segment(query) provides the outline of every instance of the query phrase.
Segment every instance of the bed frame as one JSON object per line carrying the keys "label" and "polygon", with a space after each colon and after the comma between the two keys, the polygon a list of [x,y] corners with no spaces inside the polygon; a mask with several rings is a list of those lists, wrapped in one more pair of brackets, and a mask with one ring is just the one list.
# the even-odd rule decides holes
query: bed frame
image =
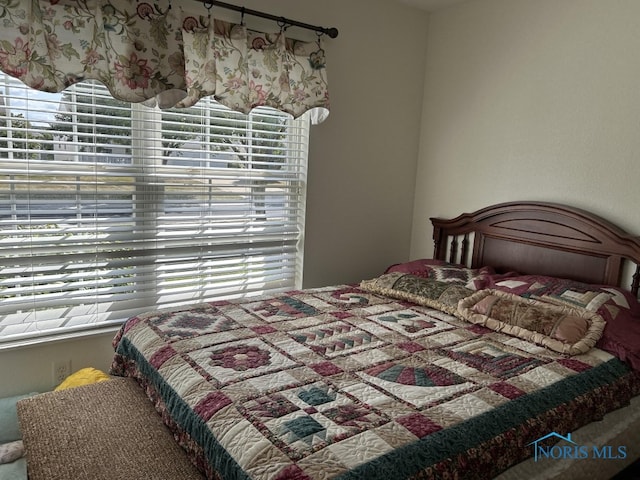
{"label": "bed frame", "polygon": [[[487,207],[472,213],[463,214],[453,219],[432,218],[434,246],[434,258],[475,268],[486,265],[493,266],[498,272],[517,271],[523,274],[536,274],[567,278],[588,283],[614,285],[629,288],[637,297],[640,286],[640,237],[630,235],[618,227],[598,216],[584,210],[552,203],[523,201],[503,203]],[[623,285],[630,280],[630,288]]]}

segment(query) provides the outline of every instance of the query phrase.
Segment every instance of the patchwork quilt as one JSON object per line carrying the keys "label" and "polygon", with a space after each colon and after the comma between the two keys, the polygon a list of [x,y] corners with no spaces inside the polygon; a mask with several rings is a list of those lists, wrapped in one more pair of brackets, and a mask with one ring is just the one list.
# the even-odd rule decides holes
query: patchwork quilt
{"label": "patchwork quilt", "polygon": [[534,454],[530,443],[553,431],[566,434],[626,404],[638,392],[638,377],[622,362],[597,348],[571,358],[534,344],[465,321],[433,308],[364,291],[350,284],[236,301],[219,301],[175,310],[151,312],[131,318],[113,340],[116,353],[111,373],[134,376],[142,384],[178,438],[208,478],[241,479],[319,479],[489,478]]}

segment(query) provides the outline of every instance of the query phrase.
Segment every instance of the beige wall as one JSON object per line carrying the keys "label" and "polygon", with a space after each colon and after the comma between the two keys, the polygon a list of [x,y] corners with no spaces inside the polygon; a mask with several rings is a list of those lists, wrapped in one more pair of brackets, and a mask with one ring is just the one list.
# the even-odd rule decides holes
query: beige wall
{"label": "beige wall", "polygon": [[356,281],[378,274],[389,264],[408,258],[412,217],[416,164],[420,134],[428,17],[427,13],[387,1],[340,1],[318,1],[318,16],[340,27],[340,35],[331,45],[329,79],[331,90],[332,113],[326,122],[314,128],[311,136],[305,253],[304,287],[309,287]]}
{"label": "beige wall", "polygon": [[[306,0],[247,0],[236,4],[314,24],[337,27],[340,31],[338,39],[325,41],[332,108],[329,120],[311,130],[305,249],[304,283],[306,287],[357,281],[379,273],[386,265],[408,257],[412,219],[414,176],[418,151],[426,54],[427,14],[386,0],[325,0],[321,2]],[[73,369],[89,366],[107,369],[112,355],[110,334],[0,352],[0,397],[32,390],[44,391],[52,387],[52,362],[71,360]],[[258,19],[247,17],[247,24],[257,26]],[[290,29],[289,34],[303,35],[305,31]],[[216,14],[230,15],[227,11],[219,10]],[[264,21],[264,28],[274,25]]]}
{"label": "beige wall", "polygon": [[44,392],[52,389],[55,385],[53,381],[53,362],[71,362],[72,372],[85,367],[92,367],[104,371],[108,371],[113,355],[113,349],[110,344],[116,332],[110,332],[104,334],[87,336],[80,339],[69,339],[31,346],[0,350],[0,397],[9,396],[33,391]]}
{"label": "beige wall", "polygon": [[474,0],[430,16],[423,119],[415,201],[411,254],[413,258],[432,255],[430,216],[451,216],[499,202],[523,199],[555,201],[591,210],[636,234],[640,234],[640,66],[639,56],[640,48],[640,2],[636,0]]}

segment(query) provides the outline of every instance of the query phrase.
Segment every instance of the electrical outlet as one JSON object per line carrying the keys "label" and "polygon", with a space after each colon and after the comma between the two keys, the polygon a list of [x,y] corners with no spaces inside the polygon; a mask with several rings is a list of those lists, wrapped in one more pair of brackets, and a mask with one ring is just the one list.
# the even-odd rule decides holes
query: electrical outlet
{"label": "electrical outlet", "polygon": [[71,360],[64,361],[57,361],[53,363],[53,381],[56,386],[63,382],[71,373]]}

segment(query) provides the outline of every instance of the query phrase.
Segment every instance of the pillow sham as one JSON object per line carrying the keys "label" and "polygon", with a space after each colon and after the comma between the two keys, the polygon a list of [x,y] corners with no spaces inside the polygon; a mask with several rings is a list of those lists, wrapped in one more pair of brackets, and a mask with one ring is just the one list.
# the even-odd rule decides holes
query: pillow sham
{"label": "pillow sham", "polygon": [[640,323],[637,318],[632,316],[627,312],[623,311],[617,316],[615,321],[606,323],[602,336],[595,346],[613,355],[629,364],[635,370],[640,372]]}
{"label": "pillow sham", "polygon": [[417,259],[407,262],[394,264],[388,267],[384,273],[394,273],[398,272],[410,274],[418,276],[424,276],[428,278],[431,267],[447,265],[455,265],[444,261],[435,259]]}
{"label": "pillow sham", "polygon": [[373,293],[379,294],[398,299],[408,301],[440,310],[446,313],[457,315],[457,307],[459,300],[472,295],[475,291],[455,282],[446,282],[398,272],[384,274],[374,279],[361,281],[360,289]]}
{"label": "pillow sham", "polygon": [[487,287],[521,296],[554,304],[584,308],[599,314],[607,321],[615,320],[621,313],[627,312],[633,316],[640,316],[640,303],[631,293],[621,288],[607,285],[596,285],[560,278],[538,275],[515,275],[511,274],[507,276],[493,275],[488,278]]}
{"label": "pillow sham", "polygon": [[468,268],[463,265],[446,262],[441,260],[431,259],[419,259],[408,262],[391,265],[384,273],[403,273],[426,278],[430,278],[441,282],[452,283],[460,283],[471,289],[477,290],[485,287],[489,279],[489,276],[495,273],[491,267],[484,267],[477,269]]}
{"label": "pillow sham", "polygon": [[597,341],[601,338],[605,323],[604,319],[595,312],[561,305],[554,305],[544,302],[526,298],[496,290],[489,289],[477,292],[459,302],[458,309],[460,316],[466,320],[546,347],[563,354],[574,355],[584,353],[594,347]]}

